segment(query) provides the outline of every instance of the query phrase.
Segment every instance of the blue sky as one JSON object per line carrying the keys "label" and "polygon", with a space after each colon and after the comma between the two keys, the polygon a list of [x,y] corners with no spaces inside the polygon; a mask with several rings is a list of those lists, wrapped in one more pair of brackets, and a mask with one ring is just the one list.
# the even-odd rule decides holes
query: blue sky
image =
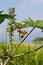
{"label": "blue sky", "polygon": [[42,15],[43,11],[43,0],[3,0],[5,1],[1,0],[0,1],[0,10],[4,10],[4,13],[8,12],[9,7],[15,7],[16,13],[19,21],[29,17],[29,16],[33,19],[43,19],[43,13]]}
{"label": "blue sky", "polygon": [[[37,19],[43,19],[43,0],[0,0],[0,10],[4,10],[3,14],[4,13],[8,13],[8,9],[11,7],[15,7],[15,9],[17,16],[16,15],[17,21],[21,21],[25,19],[28,19],[29,15],[32,19],[36,20]],[[38,36],[42,37],[41,36],[43,37],[42,33],[43,34],[40,30],[37,29],[37,32],[36,29],[34,31],[30,36],[31,39],[29,41],[35,38],[36,37],[40,37]],[[0,33],[3,33],[4,29],[5,29],[7,24],[7,19],[5,22],[0,25]],[[36,35],[35,36],[35,34],[36,34]],[[33,38],[33,36],[34,36],[34,37]]]}

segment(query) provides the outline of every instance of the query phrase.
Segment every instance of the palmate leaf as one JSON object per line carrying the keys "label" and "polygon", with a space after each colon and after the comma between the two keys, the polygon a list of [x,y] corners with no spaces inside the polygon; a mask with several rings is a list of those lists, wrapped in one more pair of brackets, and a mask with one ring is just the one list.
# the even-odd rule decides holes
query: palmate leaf
{"label": "palmate leaf", "polygon": [[4,14],[0,14],[0,25],[5,19],[12,18],[13,18],[13,15]]}
{"label": "palmate leaf", "polygon": [[[43,20],[37,20],[35,21],[30,18],[28,20],[24,20],[21,24],[21,22],[15,22],[17,21],[14,22],[15,26],[14,25],[14,30],[19,29],[30,27],[32,27],[39,28],[43,30]],[[8,29],[9,29],[9,28],[8,27]]]}
{"label": "palmate leaf", "polygon": [[23,21],[27,26],[28,28],[28,26],[31,27],[35,27],[36,25],[34,21],[30,18],[27,20],[27,19]]}
{"label": "palmate leaf", "polygon": [[43,28],[43,20],[36,20],[37,27],[41,28],[42,30]]}
{"label": "palmate leaf", "polygon": [[23,21],[26,25],[27,23],[27,28],[29,24],[30,27],[33,27],[43,29],[43,20],[37,20],[35,21],[30,18],[27,20]]}

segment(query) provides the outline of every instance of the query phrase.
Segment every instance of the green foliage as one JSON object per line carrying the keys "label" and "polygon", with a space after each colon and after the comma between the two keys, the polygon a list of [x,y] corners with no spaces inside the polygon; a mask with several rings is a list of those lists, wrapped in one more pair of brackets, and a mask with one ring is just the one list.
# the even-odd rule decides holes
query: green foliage
{"label": "green foliage", "polygon": [[12,15],[5,14],[1,14],[3,11],[0,11],[0,24],[6,19],[10,18],[14,18],[13,17]]}
{"label": "green foliage", "polygon": [[30,18],[27,20],[27,19],[24,21],[23,21],[26,25],[27,23],[27,27],[30,26],[28,27],[33,27],[42,29],[43,31],[43,20],[37,20],[35,21]]}
{"label": "green foliage", "polygon": [[[35,52],[32,53],[31,54],[27,54],[19,57],[20,57],[12,58],[10,60],[9,63],[7,65],[10,65],[11,64],[11,65],[40,65],[40,64],[43,65],[43,48]],[[38,47],[37,45],[28,45],[28,44],[27,45],[23,44],[19,47],[19,49],[16,51],[16,54],[19,54],[19,53],[26,53],[26,52],[33,50]],[[2,45],[0,44],[0,53],[2,54],[0,56],[2,56],[5,57],[5,59],[3,59],[3,62],[5,62],[6,59],[6,57],[8,54],[10,52],[8,50],[10,50],[10,44],[3,44]],[[13,48],[15,48],[17,44],[13,44],[12,50]],[[6,51],[6,52],[4,52],[4,54],[3,54],[3,50]],[[7,52],[7,55],[5,56],[6,53]],[[4,48],[5,48],[6,50],[4,50]],[[5,47],[3,48],[3,47]]]}
{"label": "green foliage", "polygon": [[[21,22],[16,22],[15,16],[17,16],[15,15],[15,8],[9,8],[9,11],[8,14],[2,14],[3,11],[0,11],[0,25],[5,19],[8,19],[9,20],[8,27],[7,27],[7,30],[9,34],[9,38],[10,38],[11,45],[8,44],[7,46],[4,47],[3,45],[0,47],[1,51],[0,51],[0,57],[2,57],[3,56],[3,59],[4,59],[3,62],[6,60],[6,58],[9,56],[9,57],[12,57],[10,56],[11,54],[15,50],[13,50],[16,47],[14,45],[12,45],[12,41],[15,40],[13,38],[14,35],[13,34],[16,29],[19,30],[19,33],[25,34],[24,33],[28,34],[22,41],[21,44],[33,30],[34,28],[39,28],[42,29],[43,32],[43,20],[36,20],[35,22],[34,20],[31,19],[30,17],[28,20],[27,19],[21,23]],[[42,58],[43,56],[40,56],[40,55],[43,55],[43,53],[42,54],[39,54],[42,50],[36,53],[36,52],[34,52],[30,54],[27,54],[19,57],[16,57],[16,58],[11,58],[9,62],[8,65],[14,65],[15,64],[15,65],[33,65],[34,64],[34,65],[40,65],[40,64],[43,65],[43,61]],[[20,44],[18,44],[17,48],[18,50],[17,51],[15,51],[16,53],[15,54],[18,54],[18,53],[25,53],[32,50],[34,46],[29,46],[29,45],[27,46],[27,45],[23,45],[19,47]],[[30,31],[30,33],[27,33],[26,31],[21,31],[22,28],[33,27],[32,31]],[[24,37],[24,35],[21,36]],[[18,49],[18,47],[20,48]],[[35,47],[35,48],[37,48]],[[11,53],[10,52],[11,51]],[[8,46],[9,46],[9,47]],[[11,46],[11,47],[10,47]],[[9,48],[10,47],[10,48]],[[30,47],[31,47],[31,48]],[[12,55],[13,56],[13,55]],[[38,56],[39,55],[39,56]],[[40,59],[40,60],[39,60]]]}
{"label": "green foliage", "polygon": [[17,22],[16,23],[15,14],[15,8],[9,8],[9,10],[8,14],[10,15],[14,15],[14,17],[13,18],[9,18],[10,22],[9,20],[7,30],[8,31],[10,39],[11,44],[13,40],[14,40],[13,37],[14,36],[13,33],[15,30],[25,28],[27,27],[27,25],[23,23]]}
{"label": "green foliage", "polygon": [[33,41],[34,44],[43,44],[43,38],[35,38]]}

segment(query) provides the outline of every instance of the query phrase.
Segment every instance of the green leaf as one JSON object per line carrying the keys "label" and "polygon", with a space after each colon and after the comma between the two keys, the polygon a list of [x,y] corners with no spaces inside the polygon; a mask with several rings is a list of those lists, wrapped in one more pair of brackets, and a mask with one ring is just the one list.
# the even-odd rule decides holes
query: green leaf
{"label": "green leaf", "polygon": [[27,23],[27,27],[30,26],[28,27],[33,27],[43,29],[43,20],[37,20],[35,21],[30,18],[27,20],[23,21],[26,25]]}
{"label": "green leaf", "polygon": [[13,15],[4,14],[0,14],[0,25],[5,19],[12,18],[13,18]]}
{"label": "green leaf", "polygon": [[43,20],[36,20],[37,27],[43,29]]}

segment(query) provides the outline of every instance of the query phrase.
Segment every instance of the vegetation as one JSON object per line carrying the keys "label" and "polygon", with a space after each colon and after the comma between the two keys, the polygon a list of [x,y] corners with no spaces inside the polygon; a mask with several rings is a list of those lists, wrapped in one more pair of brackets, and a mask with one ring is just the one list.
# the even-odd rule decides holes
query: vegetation
{"label": "vegetation", "polygon": [[[26,54],[22,56],[19,56],[14,58],[14,56],[13,56],[7,65],[41,65],[39,64],[43,65],[43,48],[39,49],[38,51],[30,53],[31,54]],[[32,45],[26,44],[22,44],[16,52],[16,55],[19,54],[28,52],[33,50],[38,47],[40,46],[34,45],[30,44]],[[0,50],[0,56],[3,56],[3,64],[4,62],[6,59],[5,57],[4,59],[5,54],[7,58],[8,53],[9,55],[10,48],[10,44],[0,44],[0,48],[1,52]],[[17,44],[13,44],[12,50],[13,49],[15,48]]]}
{"label": "vegetation", "polygon": [[39,45],[43,44],[43,38],[37,38],[32,42],[35,44],[41,44]]}
{"label": "vegetation", "polygon": [[3,11],[0,11],[0,25],[5,19],[12,18],[14,17],[11,15],[6,14],[2,14]]}
{"label": "vegetation", "polygon": [[[1,14],[3,11],[0,11],[0,25],[5,19],[8,19],[9,20],[9,23],[8,24],[9,27],[7,27],[7,30],[9,34],[10,42],[11,44],[0,44],[0,49],[1,51],[0,51],[0,61],[2,62],[0,63],[1,65],[33,65],[34,64],[34,65],[40,65],[40,64],[43,65],[43,59],[42,58],[43,58],[42,54],[43,55],[43,53],[40,53],[43,52],[42,47],[43,47],[43,45],[40,46],[33,46],[31,45],[30,47],[29,45],[24,45],[24,44],[22,45],[21,44],[25,41],[25,39],[32,33],[33,30],[36,28],[39,28],[42,29],[43,32],[43,20],[37,20],[35,21],[33,20],[29,17],[28,21],[27,19],[23,21],[22,23],[20,23],[15,21],[16,19],[15,19],[15,8],[11,8],[9,9],[9,13],[8,14]],[[12,42],[15,39],[13,38],[13,32],[16,31],[19,33],[20,42],[18,44],[14,44]],[[23,30],[23,28],[28,28],[28,27],[32,27],[31,31],[28,33],[26,30]],[[20,45],[21,45],[21,46]],[[36,49],[35,49],[36,48]]]}

